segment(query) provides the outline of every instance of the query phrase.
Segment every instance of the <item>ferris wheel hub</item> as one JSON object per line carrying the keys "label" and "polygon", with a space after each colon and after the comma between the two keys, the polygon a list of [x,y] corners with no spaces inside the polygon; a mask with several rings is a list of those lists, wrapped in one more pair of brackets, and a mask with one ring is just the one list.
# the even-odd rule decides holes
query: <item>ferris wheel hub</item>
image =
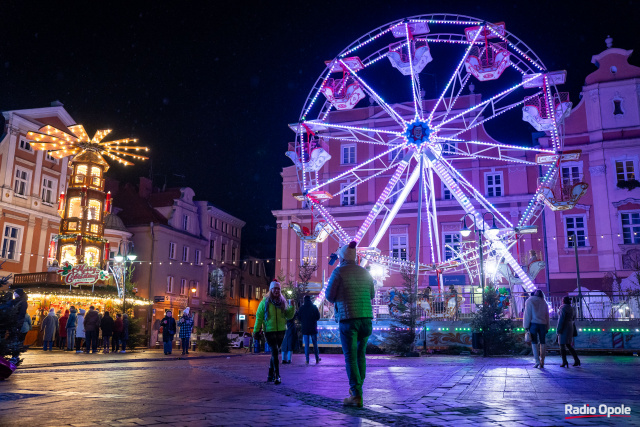
{"label": "ferris wheel hub", "polygon": [[433,135],[435,136],[435,130],[431,129],[427,122],[419,120],[415,120],[408,124],[404,133],[404,136],[407,142],[408,143],[417,147],[421,147],[423,143],[428,143]]}

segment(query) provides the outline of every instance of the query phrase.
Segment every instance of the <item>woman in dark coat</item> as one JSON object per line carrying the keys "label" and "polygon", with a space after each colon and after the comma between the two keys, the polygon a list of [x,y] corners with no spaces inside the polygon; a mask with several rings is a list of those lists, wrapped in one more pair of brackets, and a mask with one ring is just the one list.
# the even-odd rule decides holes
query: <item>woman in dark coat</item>
{"label": "woman in dark coat", "polygon": [[297,315],[293,315],[295,316],[291,319],[287,320],[286,325],[286,332],[282,344],[282,364],[290,364],[293,351],[297,350],[298,346],[298,341],[297,328],[295,322]]}
{"label": "woman in dark coat", "polygon": [[557,327],[558,342],[560,346],[562,361],[561,367],[568,367],[567,354],[567,347],[574,359],[574,366],[580,366],[580,361],[575,350],[572,345],[574,337],[577,336],[577,330],[575,327],[575,313],[573,308],[571,305],[571,298],[567,296],[563,298],[563,304],[559,310],[559,315]]}
{"label": "woman in dark coat", "polygon": [[108,354],[110,351],[110,339],[113,334],[114,326],[115,328],[115,323],[113,319],[110,315],[108,311],[105,311],[104,315],[100,323],[100,327],[102,331],[103,343],[103,353]]}
{"label": "woman in dark coat", "polygon": [[165,313],[165,317],[161,320],[160,325],[163,329],[164,354],[167,355],[172,353],[172,343],[174,336],[176,332],[176,322],[174,318],[172,318],[172,312],[173,311],[169,310]]}
{"label": "woman in dark coat", "polygon": [[301,330],[303,337],[303,342],[305,349],[306,364],[309,364],[309,351],[310,339],[313,344],[316,360],[316,364],[320,363],[319,350],[317,340],[317,323],[320,318],[319,309],[312,303],[309,295],[304,296],[304,302],[298,311],[297,316],[301,323]]}

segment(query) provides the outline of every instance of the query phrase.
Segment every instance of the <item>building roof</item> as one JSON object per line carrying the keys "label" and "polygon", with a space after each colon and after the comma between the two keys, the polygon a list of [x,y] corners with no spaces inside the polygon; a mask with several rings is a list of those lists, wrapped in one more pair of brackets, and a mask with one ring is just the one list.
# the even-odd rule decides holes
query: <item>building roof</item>
{"label": "building roof", "polygon": [[114,205],[121,209],[119,216],[126,226],[147,225],[152,222],[160,224],[168,225],[167,219],[152,206],[149,201],[139,196],[137,189],[134,185],[128,183],[123,185],[119,186],[117,193],[113,195]]}
{"label": "building roof", "polygon": [[170,188],[164,191],[152,193],[149,198],[149,202],[151,206],[156,207],[174,206],[174,201],[181,198],[181,188]]}
{"label": "building roof", "polygon": [[122,231],[128,231],[124,223],[120,217],[116,214],[108,213],[105,217],[104,221],[105,225],[105,229],[108,229]]}

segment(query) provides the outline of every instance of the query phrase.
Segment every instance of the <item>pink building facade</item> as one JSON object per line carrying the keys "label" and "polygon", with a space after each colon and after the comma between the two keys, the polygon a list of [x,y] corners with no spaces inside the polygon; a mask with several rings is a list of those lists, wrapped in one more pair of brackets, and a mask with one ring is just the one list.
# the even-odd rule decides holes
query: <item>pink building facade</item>
{"label": "pink building facade", "polygon": [[[564,126],[564,150],[583,150],[579,161],[561,163],[560,173],[563,186],[586,181],[590,188],[573,209],[562,211],[544,210],[545,230],[540,216],[536,221],[539,232],[522,236],[511,252],[521,265],[528,266],[534,259],[543,259],[548,263],[549,282],[543,268],[533,279],[537,287],[555,294],[567,293],[576,289],[576,264],[572,236],[577,236],[581,284],[591,290],[603,290],[603,276],[614,272],[620,278],[630,275],[634,264],[640,266],[640,189],[630,189],[638,176],[640,145],[640,115],[639,110],[640,68],[628,64],[629,51],[610,47],[591,60],[599,68],[587,77],[580,101],[576,102]],[[282,170],[283,188],[282,209],[272,212],[277,220],[276,272],[296,278],[299,265],[305,260],[315,260],[319,266],[310,289],[319,290],[334,268],[328,265],[329,255],[338,248],[337,240],[330,237],[321,244],[303,243],[291,226],[292,222],[313,230],[310,211],[292,195],[300,192],[296,167],[292,165]],[[538,188],[539,167],[477,158],[473,159],[456,159],[456,169],[501,213],[516,224]],[[373,176],[372,170],[371,179],[322,203],[349,235],[355,235],[389,180],[391,173]],[[377,246],[381,254],[404,260],[414,260],[417,249],[417,213],[419,193],[415,184],[392,224]],[[464,211],[436,175],[435,191],[442,261],[451,258],[462,243],[475,237],[463,238],[460,233]],[[387,147],[371,144],[363,146],[343,141],[338,131],[330,134],[328,150],[331,157],[318,172],[318,181],[325,181],[340,175],[354,166],[383,153]],[[385,120],[391,121],[377,105],[330,112],[326,120],[364,128],[385,129]],[[420,241],[420,263],[433,264],[437,258],[431,246],[424,213]],[[464,270],[443,273],[459,291],[468,292],[480,283],[471,280]],[[481,125],[472,129],[467,137],[473,140],[496,141]],[[329,193],[336,194],[351,184],[349,173],[330,184]],[[475,105],[481,102],[483,94],[467,93],[460,107]],[[401,277],[395,272],[382,279],[384,288],[401,285]],[[428,272],[420,275],[419,287],[434,285],[435,272]],[[381,214],[366,232],[370,240],[383,221]],[[536,142],[542,147],[550,147],[549,135],[541,133]],[[533,161],[536,153],[523,151],[520,159]],[[423,101],[427,111],[434,101]],[[387,203],[393,204],[396,196],[393,192]],[[403,105],[394,105],[396,111],[403,111]],[[544,255],[545,235],[548,255]],[[414,111],[407,105],[407,116]]]}

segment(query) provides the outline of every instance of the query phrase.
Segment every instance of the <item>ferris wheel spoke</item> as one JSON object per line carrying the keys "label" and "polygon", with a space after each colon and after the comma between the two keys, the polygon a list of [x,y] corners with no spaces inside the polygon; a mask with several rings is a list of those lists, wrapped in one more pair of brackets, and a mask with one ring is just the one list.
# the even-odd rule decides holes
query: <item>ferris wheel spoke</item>
{"label": "ferris wheel spoke", "polygon": [[[423,189],[426,206],[425,207],[427,215],[427,224],[428,228],[432,263],[441,262],[441,255],[439,233],[439,229],[438,225],[434,182],[433,171],[431,168],[427,167],[422,169],[423,177]],[[435,244],[435,251],[434,248],[434,242]]]}
{"label": "ferris wheel spoke", "polygon": [[437,125],[434,128],[443,130],[446,124],[450,123],[462,117],[469,116],[475,117],[471,122],[473,123],[477,121],[483,111],[490,106],[492,107],[493,113],[490,117],[495,117],[524,102],[522,101],[503,107],[499,107],[499,102],[504,99],[519,88],[524,86],[528,82],[538,77],[537,75],[521,80],[523,81],[491,97],[475,106],[455,115],[447,120],[442,121]]}
{"label": "ferris wheel spoke", "polygon": [[[433,168],[445,185],[460,204],[466,213],[474,217],[475,224],[481,226],[483,230],[490,230],[483,217],[472,204],[470,200],[462,190],[457,181],[450,172],[450,165],[441,159],[437,158],[435,153],[431,149],[427,154]],[[531,292],[536,288],[532,281],[509,251],[504,243],[497,237],[485,231],[484,238],[492,244],[497,254],[507,262],[522,281],[525,288]],[[493,206],[492,213],[500,213]]]}
{"label": "ferris wheel spoke", "polygon": [[[492,26],[486,26],[490,31],[504,42],[516,53],[521,57],[525,59],[536,68],[540,72],[546,71],[546,68],[540,59],[534,54],[532,50],[516,37],[506,31],[504,32],[509,34],[511,38],[516,40],[515,43],[508,39],[498,31],[496,31]],[[526,53],[523,49],[527,49]],[[535,59],[533,58],[535,55]]]}
{"label": "ferris wheel spoke", "polygon": [[419,119],[423,120],[423,108],[420,90],[420,83],[418,73],[416,73],[413,65],[414,45],[412,42],[413,37],[408,22],[405,25],[406,45],[409,53],[408,57],[409,61],[409,66],[412,89],[412,94],[415,112],[414,120]]}
{"label": "ferris wheel spoke", "polygon": [[410,163],[404,159],[399,164],[391,178],[383,190],[356,234],[354,241],[359,242],[380,213],[389,196],[400,180],[402,174]]}
{"label": "ferris wheel spoke", "polygon": [[366,166],[372,166],[375,161],[392,152],[403,146],[393,146],[393,147],[374,157],[354,167],[323,183],[317,185],[309,190],[309,192],[315,191],[325,186],[330,184],[358,171],[363,169],[367,169]]}
{"label": "ferris wheel spoke", "polygon": [[405,127],[406,122],[400,114],[399,114],[389,105],[363,80],[361,76],[351,69],[345,61],[340,60],[340,64],[344,69],[348,70],[351,75],[363,86],[363,90],[376,100],[378,104],[396,123],[402,127]]}
{"label": "ferris wheel spoke", "polygon": [[[429,124],[431,125],[433,118],[434,114],[438,109],[440,105],[443,101],[450,88],[452,95],[455,91],[455,82],[459,81],[461,86],[463,78],[461,73],[464,69],[464,63],[476,41],[478,37],[481,32],[477,31],[475,36],[472,42],[470,43],[448,82],[439,98],[436,102],[432,109],[428,119]],[[452,106],[449,104],[449,108]]]}
{"label": "ferris wheel spoke", "polygon": [[328,123],[317,120],[313,120],[302,123],[307,126],[312,130],[320,134],[328,133],[328,137],[335,138],[340,137],[340,132],[349,136],[346,138],[351,138],[357,142],[389,144],[401,139],[403,135],[401,132],[389,130],[371,128]]}

